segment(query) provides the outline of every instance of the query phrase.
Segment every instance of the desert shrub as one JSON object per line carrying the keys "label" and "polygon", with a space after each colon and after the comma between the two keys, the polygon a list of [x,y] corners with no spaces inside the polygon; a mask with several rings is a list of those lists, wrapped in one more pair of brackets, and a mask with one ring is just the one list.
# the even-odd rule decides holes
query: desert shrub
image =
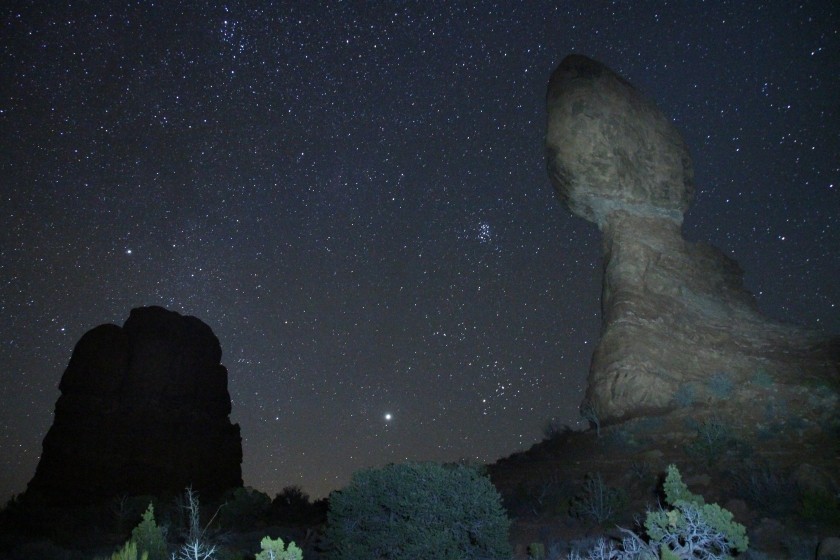
{"label": "desert shrub", "polygon": [[645,482],[650,481],[653,477],[653,468],[650,462],[642,461],[637,461],[630,464],[629,469],[630,474],[641,482]]}
{"label": "desert shrub", "polygon": [[471,458],[465,457],[456,461],[443,463],[443,466],[449,468],[462,467],[474,470],[479,476],[484,477],[489,476],[489,469],[487,465]]}
{"label": "desert shrub", "polygon": [[802,494],[801,505],[801,513],[803,518],[809,520],[836,526],[840,526],[840,501],[837,497],[826,491],[819,491],[807,490]]}
{"label": "desert shrub", "polygon": [[786,399],[777,399],[775,400],[769,400],[765,403],[764,410],[764,420],[767,422],[772,422],[785,419],[788,415],[788,405]]}
{"label": "desert shrub", "polygon": [[167,560],[168,556],[166,540],[163,531],[156,523],[154,516],[154,507],[150,502],[139,524],[132,530],[131,539],[137,546],[138,551],[148,554],[148,560]]}
{"label": "desert shrub", "polygon": [[299,486],[286,486],[275,497],[272,501],[272,508],[288,510],[302,510],[310,506],[310,496]]}
{"label": "desert shrub", "polygon": [[290,542],[286,549],[284,542],[280,538],[273,540],[269,537],[264,537],[261,542],[261,551],[256,556],[255,560],[302,560],[302,550],[298,548],[294,542]]}
{"label": "desert shrub", "polygon": [[515,493],[511,498],[503,496],[503,504],[506,510],[511,515],[519,517],[542,517],[548,493],[548,484],[518,482]]}
{"label": "desert shrub", "polygon": [[589,536],[587,537],[582,537],[571,540],[566,546],[567,556],[574,558],[578,558],[590,551],[596,549],[600,543],[600,542],[604,540],[603,537]]}
{"label": "desert shrub", "polygon": [[595,427],[597,436],[600,437],[600,412],[595,404],[590,401],[584,401],[581,406],[579,412],[581,417],[589,423],[590,425]]}
{"label": "desert shrub", "polygon": [[127,540],[123,547],[111,555],[110,560],[167,560],[167,546],[162,529],[157,526],[154,517],[154,507],[150,502],[139,524],[132,530],[131,538]]}
{"label": "desert shrub", "polygon": [[666,503],[674,509],[648,513],[645,525],[650,542],[659,545],[660,550],[668,551],[677,558],[728,558],[731,552],[742,552],[747,550],[748,544],[745,527],[735,522],[732,513],[715,504],[706,504],[703,498],[690,492],[681,479],[680,473],[674,465],[669,465],[664,487]]}
{"label": "desert shrub", "polygon": [[148,560],[148,554],[145,552],[139,553],[137,545],[134,541],[130,540],[125,543],[125,545],[119,550],[111,555],[111,560]]}
{"label": "desert shrub", "polygon": [[785,473],[773,469],[766,465],[748,465],[744,468],[731,473],[730,477],[734,494],[747,502],[754,508],[770,514],[784,514],[789,513],[798,501],[799,493],[796,486]]}
{"label": "desert shrub", "polygon": [[625,450],[637,445],[638,443],[635,439],[632,432],[626,428],[622,427],[621,428],[616,427],[609,429],[601,441],[601,445],[612,448],[621,450]]}
{"label": "desert shrub", "polygon": [[525,515],[539,517],[552,517],[562,515],[568,511],[570,495],[568,484],[559,474],[555,473],[547,477],[529,484],[522,482],[517,486],[516,494],[512,500],[505,498],[505,504],[508,511],[515,511]]}
{"label": "desert shrub", "polygon": [[734,382],[730,373],[726,372],[716,372],[707,380],[707,387],[710,393],[714,396],[721,399],[728,398],[732,393],[734,389]]}
{"label": "desert shrub", "polygon": [[712,464],[733,442],[733,438],[727,425],[716,419],[710,419],[703,422],[696,427],[697,434],[693,442],[689,444],[688,449],[689,452],[706,460],[708,464]]}
{"label": "desert shrub", "polygon": [[268,495],[249,487],[240,487],[235,489],[219,510],[219,522],[224,527],[242,529],[251,529],[261,524],[271,509],[272,502]]}
{"label": "desert shrub", "polygon": [[601,524],[611,520],[623,510],[627,502],[626,496],[622,490],[610,487],[604,483],[600,473],[587,474],[581,493],[573,498],[570,510],[570,514],[581,519],[589,519]]}
{"label": "desert shrub", "polygon": [[664,484],[665,501],[672,508],[648,512],[644,525],[646,537],[625,529],[621,529],[624,536],[619,544],[602,539],[583,555],[576,550],[567,557],[571,560],[634,560],[729,559],[733,553],[745,552],[749,546],[745,527],[735,522],[731,513],[716,504],[706,504],[701,496],[693,495],[684,484],[676,467],[670,465]]}
{"label": "desert shrub", "polygon": [[545,544],[541,542],[532,542],[528,547],[527,551],[529,560],[546,560],[546,551]]}
{"label": "desert shrub", "polygon": [[673,400],[676,405],[680,407],[685,408],[692,406],[694,404],[696,397],[696,391],[694,385],[687,383],[688,384],[681,385],[678,390],[674,393]]}
{"label": "desert shrub", "polygon": [[271,502],[270,517],[272,523],[284,525],[292,524],[321,525],[326,521],[327,499],[322,499],[311,503],[309,495],[298,486],[286,486],[275,497]]}
{"label": "desert shrub", "polygon": [[632,425],[633,431],[638,435],[643,435],[648,432],[654,431],[662,428],[666,423],[665,419],[660,416],[645,416],[633,420]]}
{"label": "desert shrub", "polygon": [[107,508],[109,513],[112,514],[116,523],[115,532],[121,535],[127,535],[136,524],[151,503],[158,507],[160,503],[157,497],[150,495],[142,495],[130,496],[126,494],[122,494],[113,498]]}
{"label": "desert shrub", "polygon": [[348,487],[330,495],[326,537],[330,547],[327,557],[333,560],[355,560],[361,558],[374,558],[388,560],[411,560],[422,558],[451,559],[505,559],[511,556],[508,534],[510,523],[500,502],[500,497],[488,478],[480,476],[476,471],[462,466],[446,467],[431,463],[409,463],[361,471],[354,474]]}
{"label": "desert shrub", "polygon": [[569,434],[573,430],[567,425],[553,418],[549,418],[544,423],[542,429],[544,440],[552,440],[559,439]]}
{"label": "desert shrub", "polygon": [[773,379],[767,371],[763,369],[759,369],[753,376],[751,380],[753,384],[763,388],[768,388],[772,387],[773,383]]}

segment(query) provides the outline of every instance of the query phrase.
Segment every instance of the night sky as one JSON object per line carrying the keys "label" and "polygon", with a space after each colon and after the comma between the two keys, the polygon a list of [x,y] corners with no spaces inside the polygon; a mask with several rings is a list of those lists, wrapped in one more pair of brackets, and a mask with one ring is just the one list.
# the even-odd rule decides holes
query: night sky
{"label": "night sky", "polygon": [[694,157],[698,194],[684,227],[687,238],[711,242],[739,261],[762,309],[775,317],[840,333],[840,5],[831,0],[795,2],[462,2],[458,1],[242,2],[217,2],[3,2],[0,48],[0,501],[24,490],[35,469],[57,397],[59,380],[81,335],[99,323],[123,323],[134,306],[158,305],[203,319],[220,338],[233,404],[232,420],[242,426],[244,482],[271,495],[293,484],[317,498],[346,483],[352,470],[410,459],[491,461],[539,442],[546,418],[575,425],[590,357],[600,328],[600,233],[561,207],[547,178],[543,149],[546,83],[562,57],[574,51],[601,60],[652,98],[682,131]]}

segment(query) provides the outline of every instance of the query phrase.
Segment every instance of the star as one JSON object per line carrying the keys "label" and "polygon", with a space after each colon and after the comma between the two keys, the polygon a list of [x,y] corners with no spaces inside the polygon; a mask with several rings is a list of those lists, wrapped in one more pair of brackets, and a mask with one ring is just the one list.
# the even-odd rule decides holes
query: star
{"label": "star", "polygon": [[[0,269],[0,362],[15,374],[0,381],[0,505],[24,488],[34,472],[74,341],[100,323],[123,322],[135,305],[161,305],[207,322],[220,341],[232,405],[231,419],[242,427],[245,483],[271,495],[296,483],[321,498],[348,482],[360,454],[375,464],[394,458],[366,428],[411,448],[416,459],[447,462],[468,455],[494,460],[541,438],[544,417],[575,425],[600,324],[601,237],[595,228],[578,222],[558,201],[546,172],[543,142],[547,79],[568,52],[592,53],[645,92],[678,124],[693,155],[699,195],[683,226],[689,238],[716,245],[739,260],[760,307],[783,319],[840,333],[838,274],[838,171],[834,149],[840,74],[832,72],[835,11],[830,2],[772,3],[761,11],[739,2],[726,19],[702,3],[621,4],[608,11],[583,3],[534,2],[534,9],[520,10],[515,3],[444,3],[432,10],[415,0],[390,13],[336,4],[336,17],[324,19],[313,2],[293,11],[265,1],[256,10],[234,1],[186,15],[173,3],[114,6],[106,22],[90,4],[73,3],[62,18],[44,18],[38,2],[20,2],[11,25],[4,27],[4,94],[0,140],[4,177]],[[663,37],[674,49],[657,49],[649,37]],[[277,461],[277,441],[295,448]],[[334,445],[338,428],[354,435]],[[664,24],[691,19],[691,30]],[[435,38],[411,49],[415,37]],[[381,405],[398,406],[402,420]],[[153,24],[157,41],[144,40]]]}

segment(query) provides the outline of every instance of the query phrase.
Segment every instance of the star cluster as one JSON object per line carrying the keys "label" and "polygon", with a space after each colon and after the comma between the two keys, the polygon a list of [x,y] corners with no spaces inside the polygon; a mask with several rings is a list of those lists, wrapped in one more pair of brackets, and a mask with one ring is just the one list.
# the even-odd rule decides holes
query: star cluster
{"label": "star cluster", "polygon": [[830,2],[773,3],[549,2],[234,2],[5,3],[2,9],[0,267],[0,498],[23,490],[36,466],[58,392],[58,381],[80,335],[102,322],[122,323],[133,306],[158,305],[203,319],[221,340],[233,404],[232,418],[242,426],[245,482],[272,495],[286,485],[299,485],[316,498],[343,485],[355,469],[408,459],[492,461],[538,441],[548,418],[574,424],[599,326],[600,238],[594,226],[572,217],[551,193],[542,152],[547,76],[567,53],[582,52],[607,64],[653,98],[681,129],[694,157],[699,193],[684,225],[687,238],[714,243],[739,261],[760,305],[770,316],[840,332],[840,199],[839,188],[840,10]]}

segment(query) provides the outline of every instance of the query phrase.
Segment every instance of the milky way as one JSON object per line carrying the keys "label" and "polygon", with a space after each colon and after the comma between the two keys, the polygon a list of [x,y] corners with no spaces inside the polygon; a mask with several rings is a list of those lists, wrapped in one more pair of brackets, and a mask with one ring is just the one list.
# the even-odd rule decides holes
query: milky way
{"label": "milky way", "polygon": [[840,8],[828,0],[793,4],[616,2],[243,2],[215,3],[98,2],[68,8],[45,2],[6,2],[2,8],[0,274],[0,499],[24,489],[36,466],[58,392],[58,381],[81,334],[100,323],[123,323],[132,307],[157,304],[204,320],[221,340],[233,404],[232,417],[242,428],[245,483],[273,495],[286,485],[299,485],[316,498],[345,483],[354,469],[410,459],[491,461],[532,445],[549,417],[573,425],[599,328],[600,236],[595,227],[571,216],[556,199],[547,178],[542,145],[547,77],[565,55],[577,51],[602,61],[654,99],[683,132],[695,161],[698,197],[684,224],[687,238],[714,243],[739,261],[762,309],[773,317],[840,332],[840,193],[840,117]]}

